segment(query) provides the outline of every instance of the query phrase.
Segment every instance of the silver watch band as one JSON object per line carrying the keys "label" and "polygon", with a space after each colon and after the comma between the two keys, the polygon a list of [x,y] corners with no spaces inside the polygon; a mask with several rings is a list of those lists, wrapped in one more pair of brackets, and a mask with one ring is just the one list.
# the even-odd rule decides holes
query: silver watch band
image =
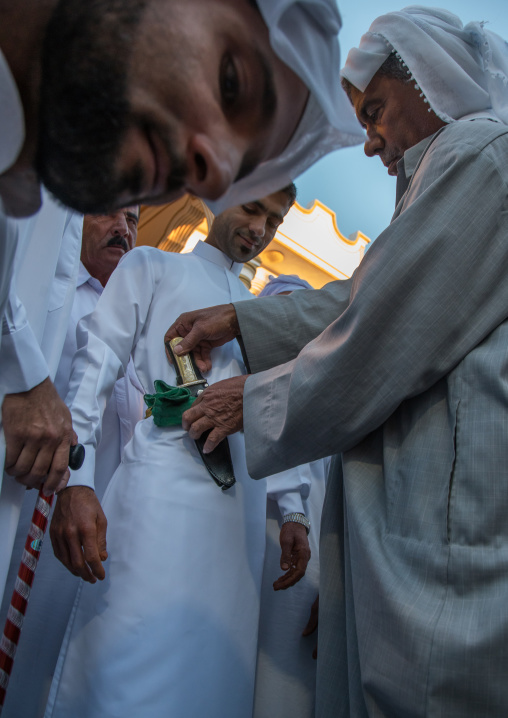
{"label": "silver watch band", "polygon": [[306,530],[307,534],[309,534],[310,528],[310,522],[304,514],[297,512],[293,512],[285,515],[283,517],[282,523],[284,524],[289,522],[293,522],[298,523],[304,526]]}

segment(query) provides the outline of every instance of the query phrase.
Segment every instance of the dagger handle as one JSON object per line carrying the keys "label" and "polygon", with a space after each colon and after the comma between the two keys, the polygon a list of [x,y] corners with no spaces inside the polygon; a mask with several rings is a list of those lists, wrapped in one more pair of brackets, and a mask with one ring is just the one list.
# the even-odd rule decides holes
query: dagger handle
{"label": "dagger handle", "polygon": [[177,375],[176,382],[178,386],[189,387],[202,384],[205,389],[208,385],[196,364],[192,353],[179,356],[174,353],[174,347],[182,341],[182,337],[176,337],[169,341],[165,342],[166,355],[174,367]]}

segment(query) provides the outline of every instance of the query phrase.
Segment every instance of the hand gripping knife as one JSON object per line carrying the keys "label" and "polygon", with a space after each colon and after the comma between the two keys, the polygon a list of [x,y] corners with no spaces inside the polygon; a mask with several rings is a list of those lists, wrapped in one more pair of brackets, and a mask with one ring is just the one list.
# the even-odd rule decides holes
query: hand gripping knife
{"label": "hand gripping knife", "polygon": [[[212,452],[204,455],[203,450],[205,442],[211,430],[207,430],[195,442],[204,464],[213,479],[224,492],[236,483],[229,445],[227,438],[220,442]],[[177,376],[176,380],[177,386],[187,388],[193,396],[198,397],[208,385],[195,363],[192,353],[181,356],[174,355],[174,347],[182,341],[182,337],[177,337],[165,343],[166,354],[175,369]]]}

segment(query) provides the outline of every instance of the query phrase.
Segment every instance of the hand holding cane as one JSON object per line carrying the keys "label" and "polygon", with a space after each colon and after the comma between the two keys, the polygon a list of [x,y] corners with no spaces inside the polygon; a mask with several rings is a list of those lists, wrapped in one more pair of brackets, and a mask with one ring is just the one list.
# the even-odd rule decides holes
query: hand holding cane
{"label": "hand holding cane", "polygon": [[[0,714],[4,704],[9,680],[12,670],[16,651],[36,570],[54,496],[45,496],[42,487],[39,492],[24,550],[8,612],[3,634],[0,640]],[[85,448],[80,444],[70,447],[69,456],[69,467],[73,470],[77,470],[82,466],[85,455]]]}

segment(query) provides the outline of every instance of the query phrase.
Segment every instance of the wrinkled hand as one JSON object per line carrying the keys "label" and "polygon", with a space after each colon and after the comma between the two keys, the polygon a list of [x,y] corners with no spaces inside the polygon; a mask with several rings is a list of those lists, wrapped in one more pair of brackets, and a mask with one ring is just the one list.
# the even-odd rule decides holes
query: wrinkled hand
{"label": "wrinkled hand", "polygon": [[97,579],[101,580],[105,579],[105,571],[102,563],[107,559],[106,540],[107,521],[95,493],[90,487],[76,486],[67,488],[58,494],[54,512],[50,527],[50,533],[54,554],[70,572],[88,582],[95,583]]}
{"label": "wrinkled hand", "polygon": [[[307,624],[302,633],[303,636],[307,636],[312,634],[316,630],[318,626],[319,608],[319,594],[313,604],[311,610],[310,616]],[[315,659],[317,659],[317,643],[311,656]]]}
{"label": "wrinkled hand", "polygon": [[212,429],[204,445],[204,453],[209,453],[227,436],[243,429],[243,399],[244,385],[248,375],[240,376],[220,381],[208,387],[195,401],[191,408],[184,412],[182,416],[182,427],[189,432],[189,436],[194,440],[200,437],[203,432]]}
{"label": "wrinkled hand", "polygon": [[6,445],[5,471],[20,483],[30,488],[39,488],[44,483],[44,492],[47,496],[66,487],[70,474],[68,468],[69,452],[70,444],[77,444],[77,437],[73,430],[70,412],[59,396],[52,382],[48,378],[29,391],[15,394],[6,394],[2,407],[2,416]]}
{"label": "wrinkled hand", "polygon": [[197,367],[203,372],[209,372],[212,366],[210,356],[211,349],[222,345],[230,341],[240,334],[236,313],[233,304],[227,304],[185,313],[179,316],[165,334],[164,342],[179,336],[184,338],[175,350],[175,354],[185,354],[192,351]]}
{"label": "wrinkled hand", "polygon": [[282,525],[279,538],[281,549],[281,555],[280,566],[286,573],[275,581],[273,585],[274,590],[284,590],[296,584],[305,574],[306,570],[311,554],[307,533],[305,527],[301,524],[294,522],[288,522]]}

